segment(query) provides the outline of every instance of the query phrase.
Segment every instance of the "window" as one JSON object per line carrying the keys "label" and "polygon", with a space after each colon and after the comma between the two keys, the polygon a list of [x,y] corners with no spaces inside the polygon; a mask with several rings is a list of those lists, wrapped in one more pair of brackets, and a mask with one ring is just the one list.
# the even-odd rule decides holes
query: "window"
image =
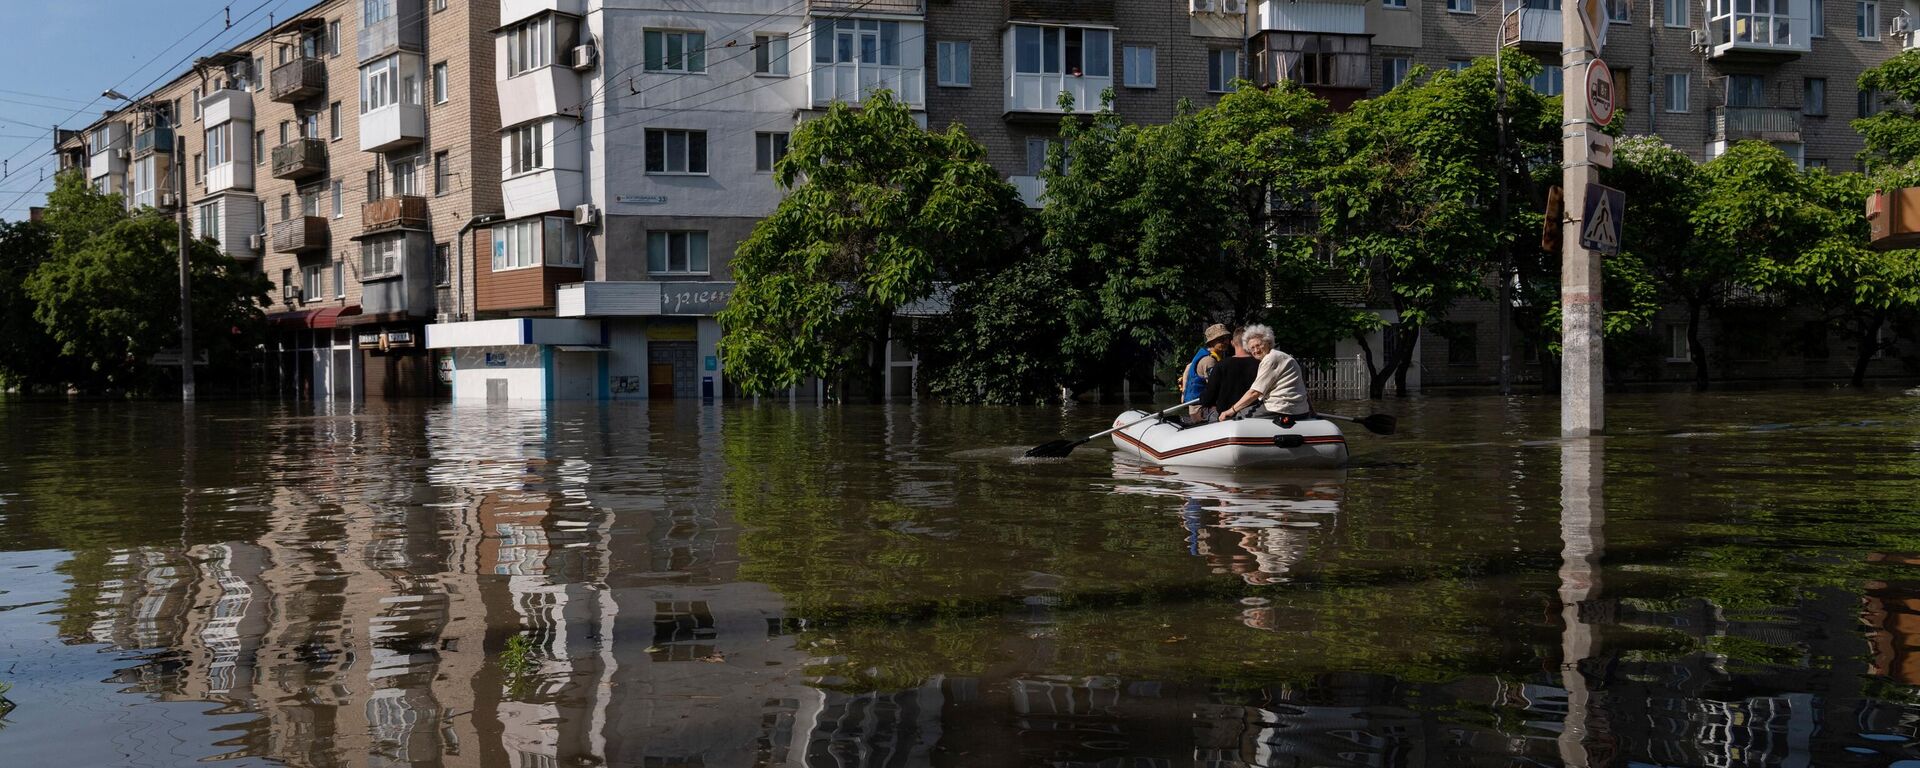
{"label": "window", "polygon": [[246,74],[246,90],[257,92],[266,88],[266,71],[263,65],[263,60],[261,56],[252,56],[250,63],[250,68]]}
{"label": "window", "polygon": [[1471,66],[1471,61],[1466,60],[1452,59],[1446,63],[1447,70],[1454,72],[1462,71]]}
{"label": "window", "polygon": [[1609,23],[1628,23],[1630,19],[1630,8],[1627,0],[1606,0],[1605,9]]}
{"label": "window", "polygon": [[328,55],[334,57],[338,57],[340,50],[341,29],[339,20],[331,20],[328,25],[327,37],[326,42]]}
{"label": "window", "polygon": [[[1383,91],[1390,91],[1406,80],[1410,72],[1411,64],[1411,59],[1402,57],[1388,57],[1382,61]],[[1555,72],[1559,72],[1558,68],[1548,68]]]}
{"label": "window", "polygon": [[1381,4],[1383,8],[1405,10],[1407,6],[1406,0],[1382,0]]}
{"label": "window", "polygon": [[433,276],[435,286],[448,286],[451,281],[452,264],[450,246],[445,243],[439,243],[434,246]]}
{"label": "window", "polygon": [[1677,323],[1666,324],[1666,337],[1665,342],[1666,358],[1667,362],[1683,362],[1690,360],[1690,347],[1688,342],[1687,329],[1686,325]]}
{"label": "window", "polygon": [[1879,35],[1879,16],[1877,0],[1858,0],[1856,6],[1856,24],[1857,38],[1865,40],[1877,40]]}
{"label": "window", "polygon": [[508,52],[508,72],[510,77],[551,65],[553,58],[553,16],[545,15],[514,25],[505,33]]}
{"label": "window", "polygon": [[1871,117],[1881,111],[1881,101],[1877,92],[1869,89],[1862,89],[1857,92],[1857,115],[1861,118]]}
{"label": "window", "polygon": [[393,12],[393,0],[363,0],[363,27],[369,27],[392,16]]}
{"label": "window", "polygon": [[1810,77],[1804,79],[1803,92],[1803,113],[1807,115],[1826,115],[1825,99],[1826,91],[1826,80],[1822,78],[1814,78]]}
{"label": "window", "polygon": [[703,32],[686,31],[646,30],[644,34],[644,63],[646,72],[691,73],[702,73],[706,71],[705,36]]}
{"label": "window", "polygon": [[344,215],[343,194],[343,182],[336,179],[331,182],[331,210],[333,218],[339,219]]}
{"label": "window", "polygon": [[320,113],[316,111],[305,115],[300,118],[300,138],[320,138]]}
{"label": "window", "polygon": [[1107,30],[1063,27],[1015,26],[1015,72],[1021,74],[1067,74],[1075,76],[1111,77],[1111,32]]}
{"label": "window", "polygon": [[1476,323],[1458,323],[1456,329],[1446,337],[1448,344],[1448,364],[1453,365],[1474,365],[1478,363],[1478,328]]}
{"label": "window", "polygon": [[650,274],[704,274],[708,272],[707,232],[701,231],[657,231],[648,233],[648,270]]}
{"label": "window", "polygon": [[196,153],[193,158],[194,164],[194,177],[196,182],[201,182],[204,178],[206,167],[204,156],[202,154]]}
{"label": "window", "polygon": [[192,91],[191,97],[193,105],[192,112],[195,120],[203,119],[203,112],[201,104],[202,96],[202,89],[196,86]]}
{"label": "window", "polygon": [[867,19],[816,20],[813,35],[814,60],[816,64],[841,64],[854,63],[899,66],[899,22]]}
{"label": "window", "polygon": [[133,184],[133,206],[152,206],[156,204],[157,199],[155,195],[155,157],[147,157],[135,163],[132,170]]}
{"label": "window", "polygon": [[291,194],[282,194],[280,197],[280,219],[284,221],[292,218]]}
{"label": "window", "polygon": [[549,266],[568,267],[580,267],[581,261],[574,235],[574,227],[570,219],[562,217],[545,217],[544,222],[544,256],[543,263]]}
{"label": "window", "polygon": [[1208,91],[1217,93],[1229,91],[1240,74],[1240,54],[1238,50],[1228,49],[1215,49],[1208,52]]}
{"label": "window", "polygon": [[1564,90],[1564,71],[1558,66],[1544,66],[1538,73],[1528,79],[1528,86],[1539,94],[1547,96],[1557,96],[1562,94]]}
{"label": "window", "polygon": [[222,219],[220,202],[216,201],[201,205],[197,210],[196,233],[199,237],[212,239],[217,241],[221,239]]}
{"label": "window", "polygon": [[207,162],[209,168],[216,168],[226,165],[232,161],[231,132],[233,123],[229,122],[206,130],[205,134]]}
{"label": "window", "polygon": [[645,133],[647,174],[707,174],[706,131],[647,129]]}
{"label": "window", "polygon": [[1824,8],[1824,0],[1809,0],[1809,10],[1811,26],[1811,36],[1816,38],[1825,37]]}
{"label": "window", "polygon": [[397,77],[399,65],[398,54],[371,62],[361,68],[360,89],[361,100],[360,113],[366,114],[372,111],[398,104],[398,86]]}
{"label": "window", "polygon": [[302,268],[302,282],[301,286],[303,302],[321,301],[324,297],[324,277],[325,267],[321,265],[310,265]]}
{"label": "window", "polygon": [[292,134],[291,126],[293,122],[284,120],[278,124],[278,143],[283,145],[288,142]]}
{"label": "window", "polygon": [[784,76],[789,73],[788,57],[789,45],[788,36],[781,34],[756,34],[754,47],[755,61],[755,73]]}
{"label": "window", "polygon": [[1685,113],[1689,111],[1690,95],[1690,75],[1685,73],[1675,73],[1665,75],[1665,92],[1664,111],[1671,113]]}
{"label": "window", "polygon": [[321,217],[322,209],[322,186],[311,186],[297,190],[302,216],[313,217]]}
{"label": "window", "polygon": [[450,190],[449,175],[449,152],[444,150],[435,153],[433,157],[433,175],[434,195],[438,196],[448,194]]}
{"label": "window", "polygon": [[417,188],[415,182],[415,165],[412,160],[394,161],[390,163],[393,191],[396,196],[411,196],[417,194]]}
{"label": "window", "polygon": [[1825,170],[1829,167],[1827,159],[1822,158],[1808,158],[1805,163],[1807,169],[1820,169]]}
{"label": "window", "polygon": [[966,41],[939,41],[936,46],[937,55],[936,66],[936,82],[938,86],[955,87],[971,87],[971,43]]}
{"label": "window", "polygon": [[578,267],[581,263],[574,227],[569,219],[562,217],[541,217],[521,220],[495,226],[493,230],[493,242],[492,271],[502,271],[545,264],[551,266]]}
{"label": "window", "polygon": [[338,140],[342,138],[341,106],[339,102],[334,102],[329,105],[329,137],[333,140]]}
{"label": "window", "polygon": [[780,132],[761,132],[756,134],[756,172],[771,172],[780,159],[786,155],[790,137],[788,133]]}
{"label": "window", "polygon": [[362,261],[361,280],[365,280],[380,277],[396,275],[400,273],[400,255],[402,236],[362,241]]}
{"label": "window", "polygon": [[533,266],[538,263],[535,244],[535,232],[538,220],[525,220],[494,226],[493,231],[493,243],[492,270],[496,272]]}
{"label": "window", "polygon": [[293,276],[293,270],[290,268],[283,268],[281,272],[279,284],[282,288],[283,296],[287,296],[287,290],[296,288]]}
{"label": "window", "polygon": [[432,93],[433,103],[438,104],[446,103],[448,99],[448,63],[440,62],[433,65],[432,70]]}
{"label": "window", "polygon": [[1057,157],[1050,158],[1050,154],[1063,146],[1055,139],[1033,137],[1026,140],[1026,152],[1027,176],[1041,176],[1049,166],[1050,160],[1053,164],[1052,169],[1060,173],[1066,173],[1070,166],[1070,160],[1065,151],[1060,151]]}
{"label": "window", "polygon": [[1663,7],[1663,22],[1667,27],[1684,28],[1690,25],[1690,15],[1688,0],[1664,0]]}
{"label": "window", "polygon": [[1123,46],[1123,86],[1133,88],[1157,88],[1157,48],[1150,46]]}
{"label": "window", "polygon": [[1629,68],[1618,68],[1613,70],[1613,91],[1616,108],[1615,122],[1624,128],[1626,119],[1625,115],[1634,109],[1631,91],[1634,82],[1633,77],[1633,70]]}
{"label": "window", "polygon": [[254,155],[254,163],[258,165],[264,162],[265,158],[264,145],[265,140],[264,135],[264,131],[255,131],[253,135],[253,141],[252,148]]}
{"label": "window", "polygon": [[544,159],[544,122],[535,122],[508,129],[505,136],[506,145],[503,149],[506,159],[506,174],[510,176],[545,168]]}
{"label": "window", "polygon": [[384,199],[385,194],[378,167],[366,171],[365,202],[372,202]]}
{"label": "window", "polygon": [[1447,0],[1446,7],[1448,12],[1470,14],[1475,13],[1476,9],[1475,0]]}
{"label": "window", "polygon": [[433,12],[441,12],[446,10],[448,6],[448,0],[433,0],[432,6]]}
{"label": "window", "polygon": [[1726,104],[1731,107],[1764,107],[1764,81],[1761,76],[1753,75],[1734,74],[1728,76],[1726,82]]}
{"label": "window", "polygon": [[345,299],[345,279],[344,261],[337,260],[332,263],[332,281],[335,298],[340,299]]}

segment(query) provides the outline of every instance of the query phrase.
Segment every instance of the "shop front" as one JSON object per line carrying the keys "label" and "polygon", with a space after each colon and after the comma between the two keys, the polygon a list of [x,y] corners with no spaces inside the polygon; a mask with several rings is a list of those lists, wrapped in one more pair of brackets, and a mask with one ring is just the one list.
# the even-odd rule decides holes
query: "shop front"
{"label": "shop front", "polygon": [[611,352],[606,325],[598,320],[559,318],[512,318],[506,319],[434,324],[426,327],[426,350],[447,354],[451,396],[456,402],[523,403],[562,400],[606,400],[611,396],[607,362]]}

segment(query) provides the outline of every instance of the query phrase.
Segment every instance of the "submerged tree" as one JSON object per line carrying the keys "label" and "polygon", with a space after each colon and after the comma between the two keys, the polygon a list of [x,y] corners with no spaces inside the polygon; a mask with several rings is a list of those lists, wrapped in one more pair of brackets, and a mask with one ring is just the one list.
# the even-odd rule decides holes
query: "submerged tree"
{"label": "submerged tree", "polygon": [[862,105],[834,104],[825,116],[801,124],[789,153],[776,167],[775,178],[788,192],[774,212],[759,223],[731,262],[737,290],[718,320],[726,330],[718,348],[728,376],[752,393],[791,387],[807,377],[832,377],[860,365],[869,397],[881,398],[887,347],[898,310],[935,293],[936,281],[1001,254],[1020,217],[1016,193],[986,161],[984,149],[957,128],[935,133],[919,127],[907,105],[878,90]]}

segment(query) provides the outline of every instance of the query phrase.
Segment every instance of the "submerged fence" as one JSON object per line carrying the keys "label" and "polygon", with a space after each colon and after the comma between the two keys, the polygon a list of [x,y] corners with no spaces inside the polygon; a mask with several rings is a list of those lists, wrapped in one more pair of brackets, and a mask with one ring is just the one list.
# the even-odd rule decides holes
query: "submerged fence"
{"label": "submerged fence", "polygon": [[1365,360],[1361,355],[1357,354],[1350,357],[1338,358],[1325,362],[1304,365],[1307,390],[1312,396],[1329,399],[1364,399],[1367,395],[1369,378]]}

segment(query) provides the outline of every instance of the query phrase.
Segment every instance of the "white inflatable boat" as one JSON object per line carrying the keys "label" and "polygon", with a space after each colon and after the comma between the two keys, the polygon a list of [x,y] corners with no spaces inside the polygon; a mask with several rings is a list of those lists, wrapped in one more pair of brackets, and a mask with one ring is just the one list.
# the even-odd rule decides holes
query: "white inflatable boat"
{"label": "white inflatable boat", "polygon": [[1344,435],[1332,420],[1320,419],[1297,421],[1288,429],[1269,419],[1249,419],[1210,423],[1183,428],[1163,418],[1153,418],[1150,412],[1134,410],[1121,414],[1113,423],[1117,426],[1142,419],[1147,420],[1111,434],[1118,450],[1161,465],[1230,468],[1255,467],[1334,468],[1345,466],[1348,455]]}

